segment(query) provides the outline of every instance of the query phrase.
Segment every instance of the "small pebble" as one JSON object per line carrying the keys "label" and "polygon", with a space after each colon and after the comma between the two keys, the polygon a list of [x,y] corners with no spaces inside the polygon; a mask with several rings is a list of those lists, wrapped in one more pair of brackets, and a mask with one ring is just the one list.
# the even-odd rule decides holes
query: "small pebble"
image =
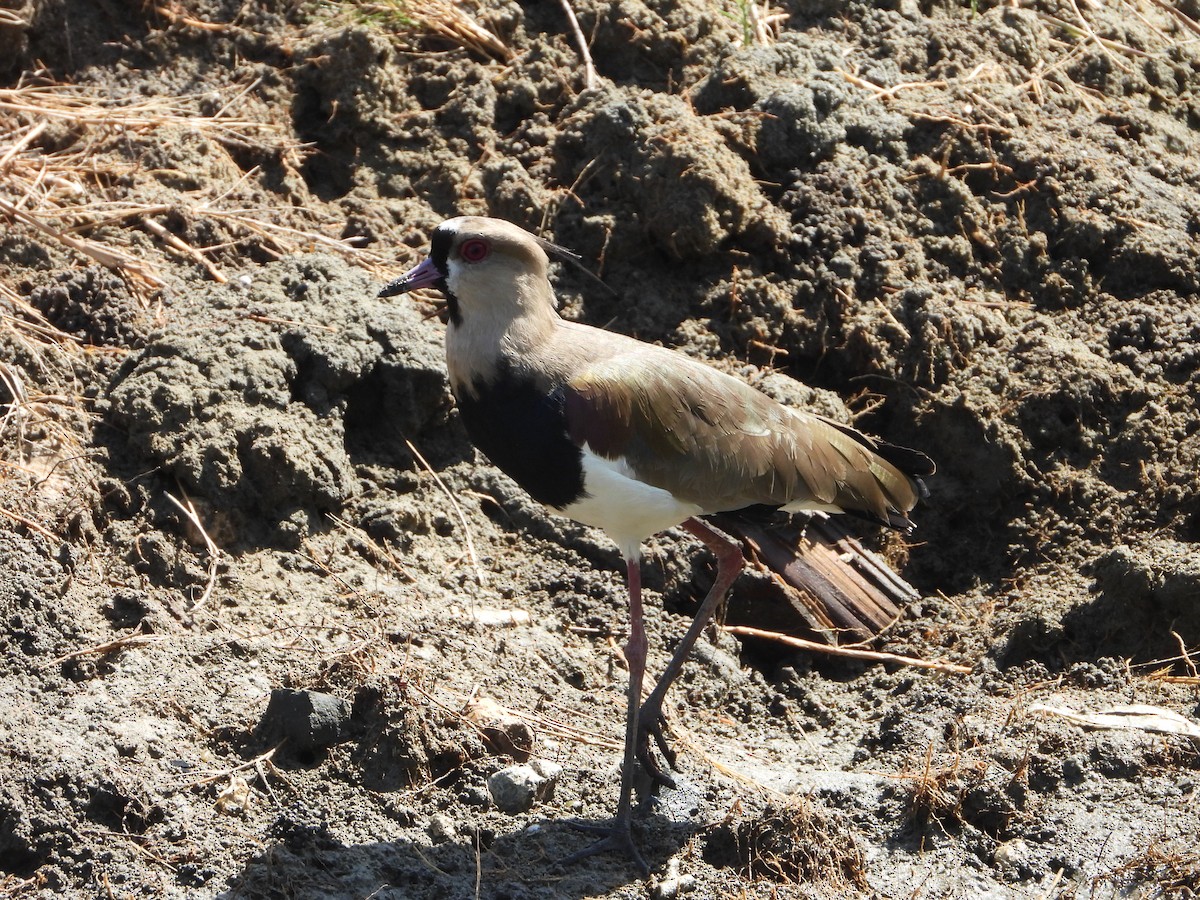
{"label": "small pebble", "polygon": [[653,900],[673,900],[680,895],[692,891],[695,887],[695,877],[689,874],[680,875],[678,859],[672,859],[668,864],[663,878],[656,883],[652,889],[651,893]]}
{"label": "small pebble", "polygon": [[1014,839],[998,845],[994,852],[994,864],[998,867],[1017,867],[1025,863],[1030,849],[1024,840]]}
{"label": "small pebble", "polygon": [[428,835],[434,843],[442,843],[457,839],[457,830],[453,822],[448,816],[441,813],[433,815],[430,819],[426,829]]}
{"label": "small pebble", "polygon": [[498,808],[509,814],[516,814],[528,811],[536,801],[548,800],[553,794],[554,788],[563,768],[555,763],[543,760],[535,760],[530,763],[511,766],[495,773],[488,778],[488,789]]}

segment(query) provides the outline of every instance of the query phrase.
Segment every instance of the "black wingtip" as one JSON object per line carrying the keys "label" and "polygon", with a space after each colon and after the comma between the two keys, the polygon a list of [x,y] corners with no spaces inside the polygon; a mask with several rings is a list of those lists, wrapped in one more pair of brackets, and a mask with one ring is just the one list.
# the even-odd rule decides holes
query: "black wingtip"
{"label": "black wingtip", "polygon": [[874,439],[874,451],[920,485],[920,478],[931,476],[936,473],[936,465],[932,459],[922,452],[898,445]]}

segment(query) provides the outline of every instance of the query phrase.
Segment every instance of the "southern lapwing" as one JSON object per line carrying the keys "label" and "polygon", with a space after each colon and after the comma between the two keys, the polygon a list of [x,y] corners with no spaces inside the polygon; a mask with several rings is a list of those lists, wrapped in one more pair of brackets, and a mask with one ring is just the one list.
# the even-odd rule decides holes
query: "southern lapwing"
{"label": "southern lapwing", "polygon": [[[604,530],[618,546],[627,564],[630,634],[624,650],[629,669],[628,712],[620,794],[615,819],[600,842],[577,856],[608,850],[625,850],[643,870],[647,869],[631,837],[633,770],[636,757],[656,783],[673,784],[651,751],[651,737],[671,767],[676,760],[664,737],[663,701],[693,645],[745,564],[739,545],[700,517],[762,505],[785,511],[850,512],[894,528],[911,529],[907,515],[925,491],[920,477],[933,474],[934,464],[922,453],[881,442],[821,416],[783,406],[741,381],[672,350],[560,318],[548,273],[549,258],[574,255],[503,220],[460,216],[443,222],[433,233],[429,257],[381,290],[381,298],[433,286],[445,295],[446,351],[450,384],[468,434],[480,450],[533,497],[562,515]],[[716,554],[716,579],[656,686],[642,703],[642,684],[647,655],[640,582],[640,547],[648,537],[679,525]]]}

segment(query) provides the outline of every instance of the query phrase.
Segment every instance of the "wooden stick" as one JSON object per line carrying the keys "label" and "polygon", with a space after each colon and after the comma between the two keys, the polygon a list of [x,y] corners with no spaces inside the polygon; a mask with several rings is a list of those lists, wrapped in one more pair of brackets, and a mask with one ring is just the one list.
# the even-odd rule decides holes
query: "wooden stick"
{"label": "wooden stick", "polygon": [[213,263],[206,258],[197,250],[169,231],[165,226],[148,216],[143,216],[140,220],[144,227],[158,237],[170,247],[194,261],[207,270],[211,278],[218,283],[227,283],[228,279],[219,271]]}
{"label": "wooden stick", "polygon": [[778,633],[747,626],[724,626],[723,630],[735,635],[753,637],[769,640],[807,651],[879,662],[886,662],[956,674],[968,674],[972,672],[972,667],[941,661],[931,661],[880,651],[873,651],[828,645]]}

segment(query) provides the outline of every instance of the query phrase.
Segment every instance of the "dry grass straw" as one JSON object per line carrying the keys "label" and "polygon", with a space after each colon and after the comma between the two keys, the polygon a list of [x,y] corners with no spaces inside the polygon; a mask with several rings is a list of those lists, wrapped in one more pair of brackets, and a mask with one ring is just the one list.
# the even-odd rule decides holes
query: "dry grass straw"
{"label": "dry grass straw", "polygon": [[867,889],[866,861],[854,838],[849,821],[842,815],[824,808],[806,796],[788,802],[768,804],[760,813],[740,819],[731,818],[717,827],[709,840],[710,853],[726,854],[731,851],[743,877],[778,884],[818,884],[844,895],[856,894]]}
{"label": "dry grass straw", "polygon": [[1189,900],[1200,894],[1200,852],[1183,841],[1164,841],[1154,842],[1122,864],[1092,879],[1092,889],[1105,884],[1137,891],[1120,896],[1152,896],[1182,900]]}
{"label": "dry grass straw", "polygon": [[578,50],[584,63],[584,84],[586,91],[595,88],[597,75],[588,44],[581,29],[579,21],[569,0],[560,0],[560,3],[569,23],[570,29]]}
{"label": "dry grass straw", "polygon": [[954,753],[948,765],[934,765],[934,746],[929,744],[920,771],[907,770],[896,777],[908,784],[907,815],[923,826],[936,822],[949,822],[960,823],[962,819],[962,806],[966,792],[984,782],[987,772],[987,761],[980,759],[965,759],[961,753]]}
{"label": "dry grass straw", "polygon": [[227,148],[249,148],[299,164],[305,148],[278,125],[237,112],[258,86],[257,81],[196,95],[113,99],[79,86],[40,82],[0,90],[0,219],[63,246],[87,260],[115,271],[143,298],[164,285],[159,259],[147,258],[132,233],[148,232],[160,241],[166,252],[193,260],[215,281],[224,281],[216,260],[227,246],[194,249],[155,218],[171,210],[187,220],[210,219],[275,255],[319,247],[348,256],[359,252],[347,242],[312,229],[299,228],[279,222],[275,211],[244,206],[231,199],[256,172],[251,169],[237,185],[214,185],[215,195],[183,194],[172,198],[171,206],[162,204],[160,184],[134,161],[138,142],[152,141],[169,146],[172,135],[204,136]]}
{"label": "dry grass straw", "polygon": [[[164,283],[165,258],[147,245],[146,234],[157,241],[162,253],[186,259],[217,283],[227,280],[220,267],[223,256],[250,247],[266,255],[277,256],[319,248],[340,254],[371,269],[383,263],[336,236],[345,223],[321,222],[303,210],[246,204],[256,170],[247,171],[234,183],[223,182],[193,193],[173,192],[165,204],[161,181],[137,162],[142,148],[152,142],[169,151],[172,141],[205,137],[225,149],[248,149],[297,168],[306,149],[278,125],[242,113],[259,82],[230,85],[201,95],[111,98],[89,88],[30,79],[0,91],[0,228],[46,246],[59,246],[82,261],[115,271],[146,308]],[[0,385],[0,482],[18,473],[43,486],[50,472],[65,460],[82,455],[83,440],[77,435],[85,418],[78,398],[59,388],[40,393],[31,385],[74,384],[72,356],[86,352],[120,352],[121,348],[87,348],[79,338],[61,331],[13,287],[0,282],[0,338],[25,351],[6,365]],[[234,239],[212,247],[193,247],[163,223],[168,214],[187,222],[208,220]],[[6,519],[34,521],[27,515],[5,509]],[[50,532],[34,522],[33,531]]]}
{"label": "dry grass straw", "polygon": [[430,34],[481,55],[504,61],[509,60],[513,54],[500,38],[483,26],[460,5],[452,0],[354,0],[354,4],[364,16],[380,19],[402,31]]}

